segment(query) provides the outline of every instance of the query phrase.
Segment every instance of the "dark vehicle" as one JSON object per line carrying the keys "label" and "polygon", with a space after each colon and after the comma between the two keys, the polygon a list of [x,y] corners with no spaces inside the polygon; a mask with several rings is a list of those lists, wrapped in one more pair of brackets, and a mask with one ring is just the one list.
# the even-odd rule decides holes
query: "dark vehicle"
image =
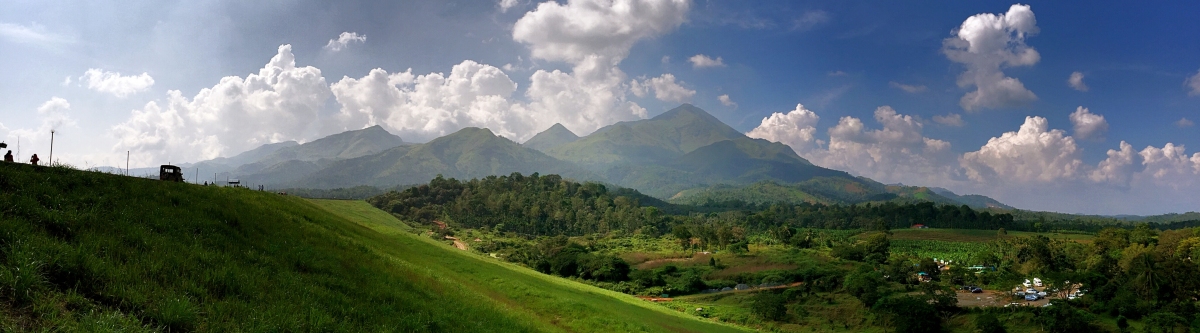
{"label": "dark vehicle", "polygon": [[972,293],[982,293],[983,291],[983,289],[979,287],[974,287],[968,290]]}
{"label": "dark vehicle", "polygon": [[171,165],[161,165],[159,179],[162,181],[166,181],[183,182],[184,180],[180,167],[175,166]]}

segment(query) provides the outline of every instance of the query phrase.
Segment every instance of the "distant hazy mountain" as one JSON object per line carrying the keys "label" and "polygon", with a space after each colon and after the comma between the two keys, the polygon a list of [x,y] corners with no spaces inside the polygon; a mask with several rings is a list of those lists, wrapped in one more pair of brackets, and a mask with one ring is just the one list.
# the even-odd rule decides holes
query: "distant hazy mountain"
{"label": "distant hazy mountain", "polygon": [[300,145],[295,141],[287,141],[283,142],[266,144],[231,157],[219,157],[214,159],[193,164],[193,166],[204,164],[222,165],[236,167],[242,165],[256,162],[282,149],[290,148]]}
{"label": "distant hazy mountain", "polygon": [[554,125],[522,144],[495,135],[488,129],[467,128],[424,144],[407,145],[398,137],[378,126],[333,135],[304,144],[291,142],[268,145],[225,159],[216,159],[205,163],[242,163],[229,173],[247,184],[265,184],[275,187],[313,188],[324,189],[368,185],[380,188],[425,183],[437,176],[467,179],[514,173],[556,174],[580,181],[598,181],[634,189],[658,198],[668,198],[675,203],[697,203],[734,200],[761,203],[782,202],[806,202],[832,204],[871,202],[910,202],[927,201],[943,204],[966,204],[975,207],[1012,208],[983,196],[960,196],[946,190],[911,186],[890,186],[840,171],[819,167],[799,156],[787,145],[747,137],[696,106],[684,104],[651,119],[616,123],[581,138],[560,124]]}
{"label": "distant hazy mountain", "polygon": [[332,135],[303,144],[282,148],[256,161],[266,165],[295,160],[300,161],[318,161],[324,159],[332,160],[353,158],[378,153],[391,148],[406,144],[401,138],[388,132],[380,126],[376,125],[365,129],[350,131]]}
{"label": "distant hazy mountain", "polygon": [[555,174],[583,181],[600,179],[596,176],[569,163],[557,160],[536,150],[524,147],[508,139],[496,136],[489,129],[467,128],[424,144],[396,147],[377,154],[333,162],[316,172],[291,185],[298,187],[330,188],[369,185],[380,187],[425,183],[439,175],[461,179],[480,178],[492,175],[506,175],[515,172],[526,174],[537,172],[544,174]]}
{"label": "distant hazy mountain", "polygon": [[967,205],[970,207],[978,209],[989,208],[996,208],[1009,210],[1014,208],[987,196],[971,194],[972,195],[959,195],[945,188],[931,187],[930,189],[938,194],[951,199],[959,203]]}
{"label": "distant hazy mountain", "polygon": [[549,149],[546,153],[557,158],[593,168],[602,169],[615,164],[628,163],[642,164],[647,163],[668,163],[675,158],[699,148],[720,141],[744,138],[743,134],[726,125],[706,112],[689,104],[685,104],[651,119],[613,124],[600,129],[593,133],[576,141]]}
{"label": "distant hazy mountain", "polygon": [[559,123],[557,123],[544,131],[539,133],[522,144],[523,146],[540,151],[544,152],[549,149],[573,142],[579,139],[577,135]]}
{"label": "distant hazy mountain", "polygon": [[545,150],[548,155],[576,164],[599,174],[612,183],[636,189],[655,196],[669,197],[683,190],[720,184],[746,184],[766,180],[797,182],[819,177],[837,177],[853,179],[848,173],[817,167],[799,156],[788,146],[759,139],[752,139],[723,123],[703,110],[688,103],[650,119],[619,123],[605,127],[585,137]]}

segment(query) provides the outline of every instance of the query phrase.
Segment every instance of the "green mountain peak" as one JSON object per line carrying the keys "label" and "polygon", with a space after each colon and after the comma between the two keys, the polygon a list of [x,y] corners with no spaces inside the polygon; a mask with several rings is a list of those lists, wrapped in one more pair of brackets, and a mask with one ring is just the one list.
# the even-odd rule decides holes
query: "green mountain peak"
{"label": "green mountain peak", "polygon": [[576,141],[581,138],[561,124],[557,123],[544,131],[539,133],[530,139],[526,141],[523,145],[529,148],[544,152],[549,149]]}

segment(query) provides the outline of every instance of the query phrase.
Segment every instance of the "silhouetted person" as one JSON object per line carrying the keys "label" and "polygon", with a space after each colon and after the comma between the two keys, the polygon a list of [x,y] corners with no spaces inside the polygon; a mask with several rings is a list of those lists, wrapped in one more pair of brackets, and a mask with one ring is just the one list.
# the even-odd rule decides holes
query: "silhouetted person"
{"label": "silhouetted person", "polygon": [[8,150],[4,157],[4,161],[7,162],[14,162],[14,158],[11,151],[12,150]]}
{"label": "silhouetted person", "polygon": [[31,157],[30,161],[32,165],[38,165],[39,158],[38,158],[37,154],[33,154]]}

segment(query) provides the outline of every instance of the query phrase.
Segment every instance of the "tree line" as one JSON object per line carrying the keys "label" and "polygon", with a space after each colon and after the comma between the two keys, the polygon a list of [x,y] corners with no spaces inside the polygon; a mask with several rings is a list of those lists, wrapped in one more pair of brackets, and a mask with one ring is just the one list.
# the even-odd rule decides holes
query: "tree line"
{"label": "tree line", "polygon": [[555,175],[524,175],[514,173],[507,176],[493,176],[465,181],[440,176],[425,184],[372,197],[368,201],[377,207],[407,219],[428,224],[436,220],[468,228],[490,227],[529,236],[580,235],[615,231],[638,232],[658,236],[672,232],[681,225],[688,229],[688,238],[698,238],[703,247],[713,246],[723,248],[743,240],[746,232],[759,232],[779,227],[834,229],[877,229],[906,228],[917,223],[940,228],[1031,230],[1033,226],[1013,221],[1011,214],[974,210],[967,206],[939,205],[927,202],[911,204],[884,203],[880,204],[830,205],[804,203],[759,205],[745,204],[724,211],[712,208],[670,205],[628,189],[611,189],[603,184],[574,182]]}

